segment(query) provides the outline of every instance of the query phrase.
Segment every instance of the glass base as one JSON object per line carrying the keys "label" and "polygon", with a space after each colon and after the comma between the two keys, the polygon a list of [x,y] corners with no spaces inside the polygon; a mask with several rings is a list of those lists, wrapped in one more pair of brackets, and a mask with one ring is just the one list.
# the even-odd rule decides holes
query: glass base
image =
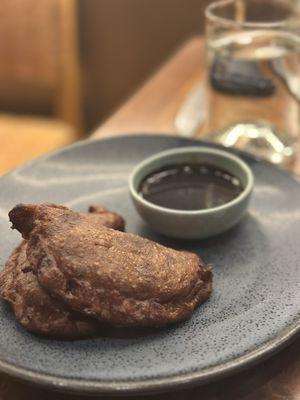
{"label": "glass base", "polygon": [[294,144],[294,139],[280,133],[271,126],[261,123],[239,123],[230,126],[222,131],[219,131],[209,136],[209,139],[213,141],[221,144],[227,147],[233,146],[265,159],[275,164],[283,166],[288,166],[294,161],[296,150]]}

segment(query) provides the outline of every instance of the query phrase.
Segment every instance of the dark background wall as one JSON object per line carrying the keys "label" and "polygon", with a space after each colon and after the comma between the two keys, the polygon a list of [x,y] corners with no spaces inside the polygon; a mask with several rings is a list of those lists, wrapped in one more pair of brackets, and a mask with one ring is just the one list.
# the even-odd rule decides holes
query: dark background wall
{"label": "dark background wall", "polygon": [[[61,119],[69,123],[77,118],[71,120],[57,111],[59,107],[72,110],[72,114],[83,116],[84,131],[89,132],[118,107],[181,44],[190,37],[204,31],[204,10],[209,0],[45,0],[38,2],[34,0],[1,0],[0,17],[0,114],[43,116]],[[76,54],[79,46],[79,58]]]}
{"label": "dark background wall", "polygon": [[111,113],[184,41],[192,35],[203,32],[204,26],[204,7],[212,1],[206,0],[79,0],[79,20],[81,63],[83,71],[83,80],[85,103],[85,112],[88,129],[91,129]]}

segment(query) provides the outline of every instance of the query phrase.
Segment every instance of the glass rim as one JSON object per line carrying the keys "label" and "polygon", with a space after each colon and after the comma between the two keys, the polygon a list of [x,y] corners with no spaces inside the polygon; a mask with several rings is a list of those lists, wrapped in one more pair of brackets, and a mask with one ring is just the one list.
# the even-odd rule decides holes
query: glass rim
{"label": "glass rim", "polygon": [[215,14],[214,11],[220,7],[222,7],[233,4],[237,1],[235,0],[217,0],[207,6],[205,10],[205,15],[206,19],[220,24],[221,25],[235,27],[244,28],[242,27],[249,28],[255,28],[253,29],[262,28],[268,29],[275,28],[286,27],[290,25],[294,19],[288,18],[272,22],[261,22],[241,21],[237,21],[229,18],[221,17]]}

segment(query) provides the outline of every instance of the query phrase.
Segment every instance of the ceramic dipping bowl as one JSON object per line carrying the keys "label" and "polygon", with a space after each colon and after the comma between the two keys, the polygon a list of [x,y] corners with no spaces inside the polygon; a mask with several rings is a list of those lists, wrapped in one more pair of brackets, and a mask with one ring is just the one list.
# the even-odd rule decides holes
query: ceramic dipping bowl
{"label": "ceramic dipping bowl", "polygon": [[[164,235],[175,238],[184,239],[203,239],[217,235],[229,229],[239,222],[246,212],[248,207],[254,183],[253,175],[251,170],[243,160],[227,151],[206,147],[194,146],[168,150],[156,154],[146,159],[136,166],[132,172],[129,179],[129,188],[132,200],[137,211],[147,224],[154,230]],[[205,163],[222,169],[233,175],[240,180],[243,190],[232,200],[222,205],[216,207],[196,210],[181,210],[164,207],[159,206],[146,200],[139,192],[140,185],[144,178],[155,171],[167,166],[185,163]]]}

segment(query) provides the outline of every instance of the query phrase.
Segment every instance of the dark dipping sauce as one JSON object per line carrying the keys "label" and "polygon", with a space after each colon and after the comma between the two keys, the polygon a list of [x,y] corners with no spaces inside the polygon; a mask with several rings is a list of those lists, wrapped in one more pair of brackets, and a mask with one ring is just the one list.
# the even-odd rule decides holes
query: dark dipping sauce
{"label": "dark dipping sauce", "polygon": [[201,163],[178,164],[167,166],[153,172],[144,178],[139,187],[139,194],[146,200],[156,205],[168,208],[182,210],[193,210],[206,209],[219,206],[229,202],[238,196],[244,190],[239,179],[227,171],[213,165]]}

